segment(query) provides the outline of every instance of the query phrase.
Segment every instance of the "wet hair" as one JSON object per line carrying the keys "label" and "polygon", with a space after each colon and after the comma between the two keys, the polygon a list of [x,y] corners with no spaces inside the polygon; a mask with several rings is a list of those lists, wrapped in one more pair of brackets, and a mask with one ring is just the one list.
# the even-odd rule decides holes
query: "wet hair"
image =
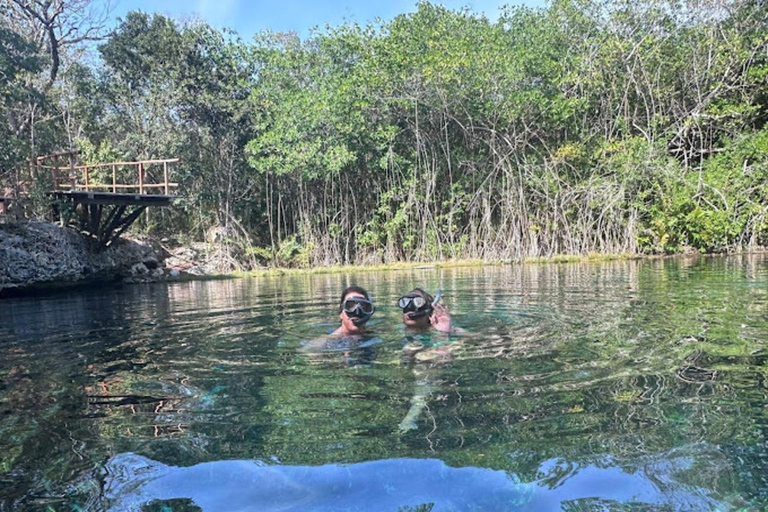
{"label": "wet hair", "polygon": [[356,293],[364,296],[368,301],[372,301],[369,293],[364,289],[360,287],[352,285],[346,288],[343,292],[339,302],[339,306],[340,312],[343,307],[343,303],[348,294],[352,293]]}
{"label": "wet hair", "polygon": [[431,295],[420,288],[415,288],[409,292],[406,296],[411,296],[418,295],[424,298],[429,306],[430,305],[431,305],[434,300],[434,299]]}

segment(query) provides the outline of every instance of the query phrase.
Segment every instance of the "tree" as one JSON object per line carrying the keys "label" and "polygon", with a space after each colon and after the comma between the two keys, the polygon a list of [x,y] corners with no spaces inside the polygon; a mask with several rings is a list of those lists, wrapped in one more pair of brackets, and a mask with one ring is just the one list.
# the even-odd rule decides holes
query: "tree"
{"label": "tree", "polygon": [[102,40],[111,8],[109,2],[99,4],[89,0],[10,0],[11,4],[6,16],[13,22],[17,22],[22,31],[46,51],[50,58],[48,86],[55,84],[60,69],[62,53],[70,48],[74,48],[85,42]]}
{"label": "tree", "polygon": [[[179,222],[188,230],[201,235],[211,228],[222,228],[222,240],[249,239],[258,229],[258,207],[253,208],[261,199],[257,183],[250,179],[251,172],[242,149],[254,134],[248,100],[253,77],[256,71],[249,48],[231,34],[223,34],[203,24],[178,25],[164,16],[129,13],[110,39],[98,48],[105,64],[104,87],[110,106],[102,120],[119,136],[110,138],[113,147],[127,158],[150,158],[177,154],[181,159],[183,195],[190,200],[182,204],[185,212],[174,219],[173,229],[179,229]],[[237,258],[228,257],[228,264],[237,265]]]}
{"label": "tree", "polygon": [[18,34],[0,26],[0,112],[5,122],[0,123],[0,171],[8,170],[25,157],[24,140],[19,138],[20,129],[16,113],[23,102],[28,99],[37,97],[37,91],[30,87],[25,75],[33,74],[39,71],[40,63],[35,53],[33,45]]}

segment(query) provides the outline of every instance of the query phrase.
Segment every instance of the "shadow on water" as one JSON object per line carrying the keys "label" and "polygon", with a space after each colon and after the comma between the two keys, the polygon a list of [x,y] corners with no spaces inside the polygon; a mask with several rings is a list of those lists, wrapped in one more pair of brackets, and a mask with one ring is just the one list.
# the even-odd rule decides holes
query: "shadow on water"
{"label": "shadow on water", "polygon": [[[359,273],[144,285],[0,301],[0,511],[127,510],[233,510],[238,503],[258,503],[261,510],[426,510],[763,510],[768,501],[768,346],[768,255],[738,257]],[[403,333],[395,299],[417,284],[429,290],[441,288],[456,323],[471,333],[452,346],[450,359],[403,363]],[[309,354],[303,348],[338,324],[338,293],[352,281],[370,290],[377,304],[372,340]],[[408,430],[398,428],[408,417]]]}

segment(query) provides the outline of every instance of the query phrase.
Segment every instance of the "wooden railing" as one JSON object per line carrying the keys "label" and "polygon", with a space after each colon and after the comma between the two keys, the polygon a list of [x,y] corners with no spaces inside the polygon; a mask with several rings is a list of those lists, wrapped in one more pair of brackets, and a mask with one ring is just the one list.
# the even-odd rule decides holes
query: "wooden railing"
{"label": "wooden railing", "polygon": [[146,195],[170,195],[179,185],[171,180],[171,165],[178,162],[179,158],[82,165],[76,165],[76,158],[80,151],[71,151],[41,156],[9,169],[0,169],[0,214],[8,214],[10,204],[23,203],[29,196],[33,188],[43,185],[46,181],[47,192],[98,192]]}
{"label": "wooden railing", "polygon": [[[47,171],[51,172],[52,187],[54,191],[102,191],[115,193],[120,192],[138,192],[138,194],[149,194],[158,189],[166,195],[170,195],[171,189],[178,188],[178,183],[171,181],[169,165],[178,162],[178,158],[172,159],[150,160],[127,162],[116,162],[87,165],[75,165],[71,156],[69,165],[43,165],[42,160],[54,158],[60,155],[49,155],[45,157],[39,157],[34,163],[34,168],[38,174]],[[136,177],[126,181],[126,175]],[[158,175],[162,167],[162,180]],[[105,176],[109,178],[111,173],[111,179],[104,180]],[[93,175],[99,175],[96,180]],[[106,174],[101,171],[106,170]]]}

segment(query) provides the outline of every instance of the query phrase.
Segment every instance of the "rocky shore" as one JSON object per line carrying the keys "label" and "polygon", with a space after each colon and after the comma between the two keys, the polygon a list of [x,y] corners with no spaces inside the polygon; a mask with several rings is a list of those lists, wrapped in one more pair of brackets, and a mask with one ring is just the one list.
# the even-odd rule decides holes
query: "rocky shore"
{"label": "rocky shore", "polygon": [[31,222],[19,224],[0,224],[0,297],[23,293],[97,283],[152,281],[162,279],[166,273],[164,262],[167,253],[155,243],[138,240],[121,240],[104,251],[98,251],[93,241],[70,228],[63,228],[51,223]]}

